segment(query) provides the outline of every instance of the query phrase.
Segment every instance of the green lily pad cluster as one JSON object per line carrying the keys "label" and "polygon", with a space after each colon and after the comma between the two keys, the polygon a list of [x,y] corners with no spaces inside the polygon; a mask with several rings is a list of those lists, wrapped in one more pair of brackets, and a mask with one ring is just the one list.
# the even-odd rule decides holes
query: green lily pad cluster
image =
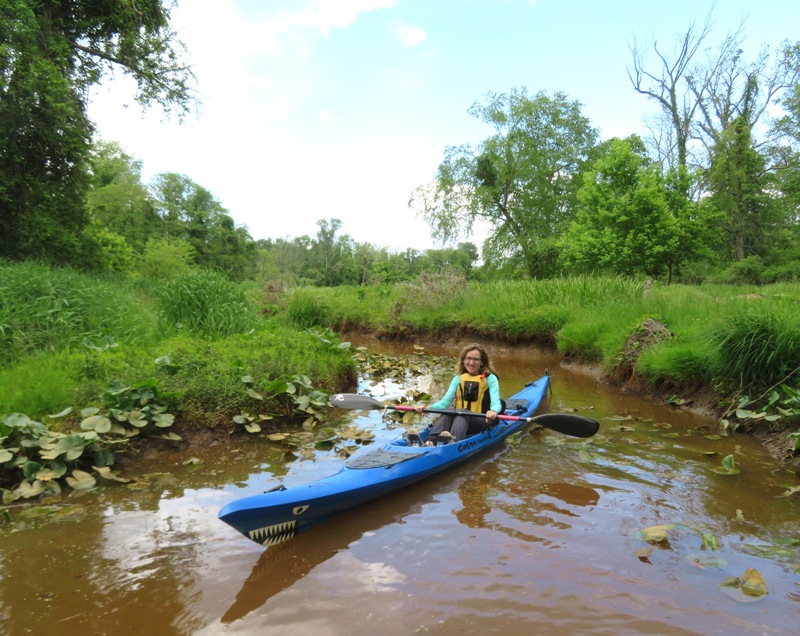
{"label": "green lily pad cluster", "polygon": [[[760,422],[774,422],[782,419],[796,421],[800,416],[800,389],[783,384],[780,391],[776,390],[769,391],[765,404],[761,399],[753,400],[748,396],[743,396],[739,399],[738,404],[729,410],[721,421],[721,426],[725,429],[730,427],[734,429],[742,423],[754,424]],[[800,428],[795,432],[788,435],[794,440],[794,451],[800,451]]]}
{"label": "green lily pad cluster", "polygon": [[[278,403],[282,402],[288,406],[281,415],[288,417],[305,417],[303,428],[307,430],[313,428],[323,417],[323,408],[327,406],[327,402],[329,395],[325,392],[313,388],[310,378],[305,375],[300,375],[290,380],[280,378],[270,381],[265,388],[257,392],[254,388],[254,379],[247,374],[240,379],[246,387],[248,396],[258,402],[263,402],[268,398],[277,398]],[[233,417],[233,422],[238,425],[242,425],[248,433],[261,433],[261,423],[274,419],[275,413],[260,414],[241,413]]]}
{"label": "green lily pad cluster", "polygon": [[[111,447],[141,436],[157,437],[169,440],[180,440],[179,436],[167,429],[174,424],[174,415],[168,411],[175,396],[161,393],[153,379],[135,387],[114,381],[100,397],[103,406],[87,408],[80,411],[80,430],[67,433],[54,430],[24,414],[16,413],[7,415],[0,420],[0,482],[14,484],[10,489],[1,488],[3,504],[47,494],[60,494],[63,483],[76,490],[84,490],[95,485],[95,477],[81,468],[92,466],[102,477],[113,478],[113,474],[108,470],[115,460]],[[72,407],[50,417],[55,420],[72,414]]]}

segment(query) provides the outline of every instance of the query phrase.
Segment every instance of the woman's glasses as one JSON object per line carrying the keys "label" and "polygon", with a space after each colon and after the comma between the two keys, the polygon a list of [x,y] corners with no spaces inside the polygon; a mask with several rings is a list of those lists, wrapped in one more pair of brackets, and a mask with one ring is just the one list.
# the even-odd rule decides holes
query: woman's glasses
{"label": "woman's glasses", "polygon": [[470,357],[465,357],[463,360],[466,362],[482,362],[482,358]]}

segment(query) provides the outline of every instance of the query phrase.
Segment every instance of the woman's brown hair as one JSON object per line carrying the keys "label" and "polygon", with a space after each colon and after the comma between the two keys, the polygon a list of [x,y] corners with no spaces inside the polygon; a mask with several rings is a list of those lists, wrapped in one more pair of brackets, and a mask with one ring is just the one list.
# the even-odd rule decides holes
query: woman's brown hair
{"label": "woman's brown hair", "polygon": [[480,374],[488,371],[496,375],[492,363],[488,354],[482,345],[475,343],[473,343],[466,346],[461,350],[456,367],[457,374],[460,375],[467,372],[466,368],[464,364],[464,359],[469,351],[478,350],[480,353],[482,360]]}

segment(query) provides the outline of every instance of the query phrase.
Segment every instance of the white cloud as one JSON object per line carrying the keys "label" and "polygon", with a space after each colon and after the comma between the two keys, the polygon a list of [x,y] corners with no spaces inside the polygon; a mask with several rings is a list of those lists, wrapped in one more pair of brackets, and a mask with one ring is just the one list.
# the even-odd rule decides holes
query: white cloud
{"label": "white cloud", "polygon": [[326,123],[330,123],[338,121],[334,115],[328,111],[322,110],[319,114],[319,120]]}
{"label": "white cloud", "polygon": [[400,39],[405,46],[410,47],[416,46],[425,40],[427,36],[424,30],[420,28],[407,25],[401,25],[395,29]]}

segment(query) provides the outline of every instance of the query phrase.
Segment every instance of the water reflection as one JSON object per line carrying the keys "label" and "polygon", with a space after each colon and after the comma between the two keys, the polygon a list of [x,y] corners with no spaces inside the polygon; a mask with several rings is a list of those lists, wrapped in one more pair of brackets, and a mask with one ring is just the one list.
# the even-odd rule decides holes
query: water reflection
{"label": "water reflection", "polygon": [[384,527],[403,523],[408,516],[420,513],[423,507],[434,500],[434,495],[441,487],[441,481],[435,478],[424,483],[411,486],[395,493],[390,497],[376,500],[346,512],[326,523],[299,535],[291,541],[269,547],[261,554],[233,602],[220,619],[223,624],[231,623],[262,607],[274,596],[290,588],[295,583],[354,544]]}

